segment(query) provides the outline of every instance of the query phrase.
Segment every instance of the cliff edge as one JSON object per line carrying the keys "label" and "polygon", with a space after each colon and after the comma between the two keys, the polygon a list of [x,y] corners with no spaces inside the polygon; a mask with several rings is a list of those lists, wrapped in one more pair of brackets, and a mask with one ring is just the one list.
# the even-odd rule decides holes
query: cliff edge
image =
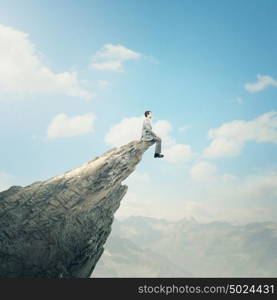
{"label": "cliff edge", "polygon": [[104,249],[103,246],[111,231],[114,214],[119,207],[121,200],[127,191],[127,186],[120,183],[134,171],[136,166],[140,161],[144,153],[154,142],[133,141],[119,148],[114,148],[91,160],[77,168],[68,171],[61,175],[53,177],[45,181],[35,182],[25,187],[13,186],[7,190],[0,193],[0,277],[67,278],[89,278]]}

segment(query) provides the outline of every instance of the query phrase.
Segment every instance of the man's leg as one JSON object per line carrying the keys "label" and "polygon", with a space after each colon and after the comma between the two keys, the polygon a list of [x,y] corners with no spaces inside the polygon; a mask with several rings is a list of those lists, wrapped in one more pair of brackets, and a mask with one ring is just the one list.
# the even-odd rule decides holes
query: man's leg
{"label": "man's leg", "polygon": [[160,155],[161,151],[161,138],[157,137],[154,138],[154,139],[156,142],[155,149],[155,153],[159,153]]}

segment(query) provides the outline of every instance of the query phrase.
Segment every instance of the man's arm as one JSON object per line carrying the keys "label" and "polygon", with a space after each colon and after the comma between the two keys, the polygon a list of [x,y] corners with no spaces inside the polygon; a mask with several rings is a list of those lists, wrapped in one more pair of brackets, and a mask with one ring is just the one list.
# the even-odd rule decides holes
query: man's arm
{"label": "man's arm", "polygon": [[145,121],[145,127],[147,128],[147,132],[148,130],[153,136],[157,137],[157,135],[152,131],[150,123],[147,121]]}

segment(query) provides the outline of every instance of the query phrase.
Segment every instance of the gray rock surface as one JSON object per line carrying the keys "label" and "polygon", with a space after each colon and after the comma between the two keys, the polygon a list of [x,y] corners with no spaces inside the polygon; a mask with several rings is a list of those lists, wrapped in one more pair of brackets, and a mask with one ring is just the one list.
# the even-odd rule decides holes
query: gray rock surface
{"label": "gray rock surface", "polygon": [[114,148],[91,160],[79,167],[68,171],[61,175],[53,177],[45,181],[39,181],[24,187],[18,186],[12,186],[7,190],[0,193],[0,277],[67,278],[89,278],[104,250],[103,246],[111,231],[111,226],[114,218],[114,214],[119,207],[121,200],[127,191],[127,186],[120,183],[134,171],[136,166],[140,161],[144,153],[154,142],[133,141],[119,148]]}

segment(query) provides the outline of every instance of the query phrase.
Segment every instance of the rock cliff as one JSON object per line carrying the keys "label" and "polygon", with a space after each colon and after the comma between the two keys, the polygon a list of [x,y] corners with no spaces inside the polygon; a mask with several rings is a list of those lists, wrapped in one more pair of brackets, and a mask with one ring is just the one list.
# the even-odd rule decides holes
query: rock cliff
{"label": "rock cliff", "polygon": [[103,246],[110,233],[114,214],[119,207],[121,200],[127,191],[127,186],[120,183],[134,171],[136,166],[140,161],[144,153],[154,142],[133,141],[119,148],[114,148],[91,160],[79,167],[68,171],[61,175],[53,177],[45,181],[38,181],[24,187],[18,186],[12,186],[7,190],[0,193],[0,277],[15,277],[26,278],[30,277],[63,278],[89,278],[104,249]]}

